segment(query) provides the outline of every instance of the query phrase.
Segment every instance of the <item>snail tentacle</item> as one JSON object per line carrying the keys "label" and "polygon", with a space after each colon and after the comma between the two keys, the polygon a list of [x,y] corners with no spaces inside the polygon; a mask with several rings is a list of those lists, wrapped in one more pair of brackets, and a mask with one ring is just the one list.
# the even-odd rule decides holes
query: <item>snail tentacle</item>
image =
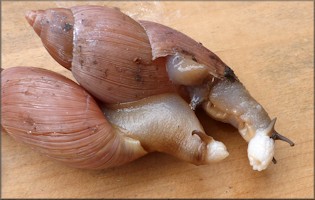
{"label": "snail tentacle", "polygon": [[282,135],[275,131],[274,131],[272,135],[271,136],[272,139],[276,140],[280,140],[286,142],[291,146],[294,146],[295,145],[293,141],[292,141],[288,138]]}

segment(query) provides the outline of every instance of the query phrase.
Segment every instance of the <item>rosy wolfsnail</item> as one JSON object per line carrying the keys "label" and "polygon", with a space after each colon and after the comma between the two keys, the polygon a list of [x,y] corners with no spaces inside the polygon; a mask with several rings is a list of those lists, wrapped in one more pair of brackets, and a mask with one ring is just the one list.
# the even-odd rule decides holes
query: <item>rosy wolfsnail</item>
{"label": "rosy wolfsnail", "polygon": [[55,72],[33,67],[13,67],[3,70],[2,75],[2,127],[16,140],[27,144],[49,157],[67,164],[70,166],[79,168],[100,169],[118,166],[136,159],[150,152],[158,151],[170,154],[180,159],[197,165],[206,164],[224,159],[228,154],[224,145],[206,134],[194,113],[183,99],[175,94],[166,94],[156,95],[132,102],[108,106],[98,105],[94,98],[81,87],[71,80]]}
{"label": "rosy wolfsnail", "polygon": [[[193,110],[198,106],[202,107],[210,116],[218,120],[229,123],[236,127],[248,143],[248,156],[253,169],[262,170],[266,168],[273,158],[274,150],[274,139],[282,139],[293,145],[291,141],[277,133],[274,129],[274,122],[258,102],[254,100],[232,71],[220,58],[197,42],[185,35],[168,27],[153,22],[143,21],[136,21],[116,9],[96,6],[78,6],[67,9],[63,8],[34,11],[28,12],[26,16],[28,21],[42,40],[44,45],[53,58],[66,68],[70,69],[80,85],[97,98],[108,104],[136,101],[155,95],[176,92],[189,101]],[[124,122],[124,115],[117,117],[107,116],[117,123]]]}

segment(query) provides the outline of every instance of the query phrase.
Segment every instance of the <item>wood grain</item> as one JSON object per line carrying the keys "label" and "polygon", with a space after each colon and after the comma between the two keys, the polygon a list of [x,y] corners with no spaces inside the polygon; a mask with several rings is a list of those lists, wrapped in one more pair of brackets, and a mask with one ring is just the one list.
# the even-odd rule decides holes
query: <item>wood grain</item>
{"label": "wood grain", "polygon": [[262,104],[272,117],[278,117],[276,127],[279,132],[293,140],[296,144],[292,149],[289,145],[277,141],[275,156],[279,162],[275,165],[271,164],[267,170],[260,172],[253,171],[249,165],[246,151],[247,145],[235,129],[228,125],[211,120],[201,110],[197,113],[208,134],[225,143],[230,153],[229,157],[220,163],[204,166],[196,166],[182,162],[170,156],[159,153],[153,153],[126,165],[112,169],[96,171],[73,169],[52,161],[21,144],[16,142],[6,134],[2,132],[2,183],[1,194],[3,198],[120,198],[135,197],[158,198],[291,198],[314,198],[314,103],[313,72],[314,68],[313,3],[309,2],[230,2],[211,1],[207,2],[123,2],[87,2],[81,1],[77,2],[11,1],[2,3],[2,67],[7,68],[15,66],[32,66],[49,69],[63,74],[72,79],[71,74],[52,59],[42,45],[39,39],[24,18],[25,11],[31,9],[40,9],[88,4],[116,6],[134,18],[156,21],[175,28],[194,38],[213,51],[232,68],[254,97]]}

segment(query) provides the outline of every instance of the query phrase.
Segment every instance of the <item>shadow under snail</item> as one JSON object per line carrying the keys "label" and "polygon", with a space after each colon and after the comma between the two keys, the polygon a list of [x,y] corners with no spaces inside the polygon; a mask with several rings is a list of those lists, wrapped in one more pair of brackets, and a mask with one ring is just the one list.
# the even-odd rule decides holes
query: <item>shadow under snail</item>
{"label": "shadow under snail", "polygon": [[248,143],[248,157],[253,170],[265,170],[271,161],[276,162],[274,158],[275,140],[280,139],[294,145],[292,141],[276,132],[274,128],[276,119],[272,120],[264,109],[249,93],[232,70],[215,54],[191,38],[171,28],[154,22],[132,19],[117,9],[100,6],[76,6],[69,8],[57,8],[26,12],[26,19],[41,39],[43,44],[52,57],[60,64],[71,71],[80,86],[58,74],[45,70],[29,67],[18,67],[6,69],[2,73],[2,127],[14,138],[29,144],[48,156],[76,167],[97,169],[116,166],[133,160],[153,151],[168,153],[188,162],[200,165],[224,159],[228,153],[223,143],[216,141],[205,133],[193,111],[198,107],[203,108],[210,117],[232,125],[237,128],[241,135]]}

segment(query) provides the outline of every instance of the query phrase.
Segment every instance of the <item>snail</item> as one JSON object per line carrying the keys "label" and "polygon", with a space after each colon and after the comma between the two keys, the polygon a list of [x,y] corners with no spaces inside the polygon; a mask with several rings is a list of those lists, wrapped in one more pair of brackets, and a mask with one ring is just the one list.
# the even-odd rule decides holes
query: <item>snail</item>
{"label": "snail", "polygon": [[[265,170],[271,161],[276,162],[274,158],[275,140],[279,139],[288,142],[291,146],[295,145],[292,141],[276,132],[274,128],[276,118],[272,120],[264,109],[249,93],[230,67],[225,64],[219,57],[205,47],[188,36],[164,25],[153,22],[133,19],[117,9],[101,6],[76,6],[69,8],[55,8],[44,10],[30,11],[26,13],[26,19],[40,38],[44,46],[52,57],[60,64],[71,71],[74,77],[81,86],[93,96],[107,105],[117,105],[124,103],[135,102],[158,95],[169,93],[178,94],[189,103],[190,109],[193,111],[199,107],[205,110],[208,115],[215,119],[232,125],[237,129],[248,144],[247,152],[250,163],[254,170]],[[114,117],[110,115],[106,116],[121,125],[128,117],[123,115]],[[124,128],[138,129],[133,125],[126,124]],[[203,134],[196,133],[201,138]],[[107,108],[107,113],[112,113]]]}
{"label": "snail", "polygon": [[16,140],[25,143],[44,155],[73,167],[91,169],[103,169],[118,166],[132,161],[154,151],[167,153],[185,161],[198,165],[206,164],[224,159],[228,154],[223,143],[215,140],[206,134],[195,114],[184,100],[178,94],[170,93],[155,95],[136,101],[108,106],[96,101],[93,97],[80,86],[73,81],[55,72],[35,67],[12,67],[2,71],[2,88],[1,92],[2,98],[2,126],[6,132]]}

